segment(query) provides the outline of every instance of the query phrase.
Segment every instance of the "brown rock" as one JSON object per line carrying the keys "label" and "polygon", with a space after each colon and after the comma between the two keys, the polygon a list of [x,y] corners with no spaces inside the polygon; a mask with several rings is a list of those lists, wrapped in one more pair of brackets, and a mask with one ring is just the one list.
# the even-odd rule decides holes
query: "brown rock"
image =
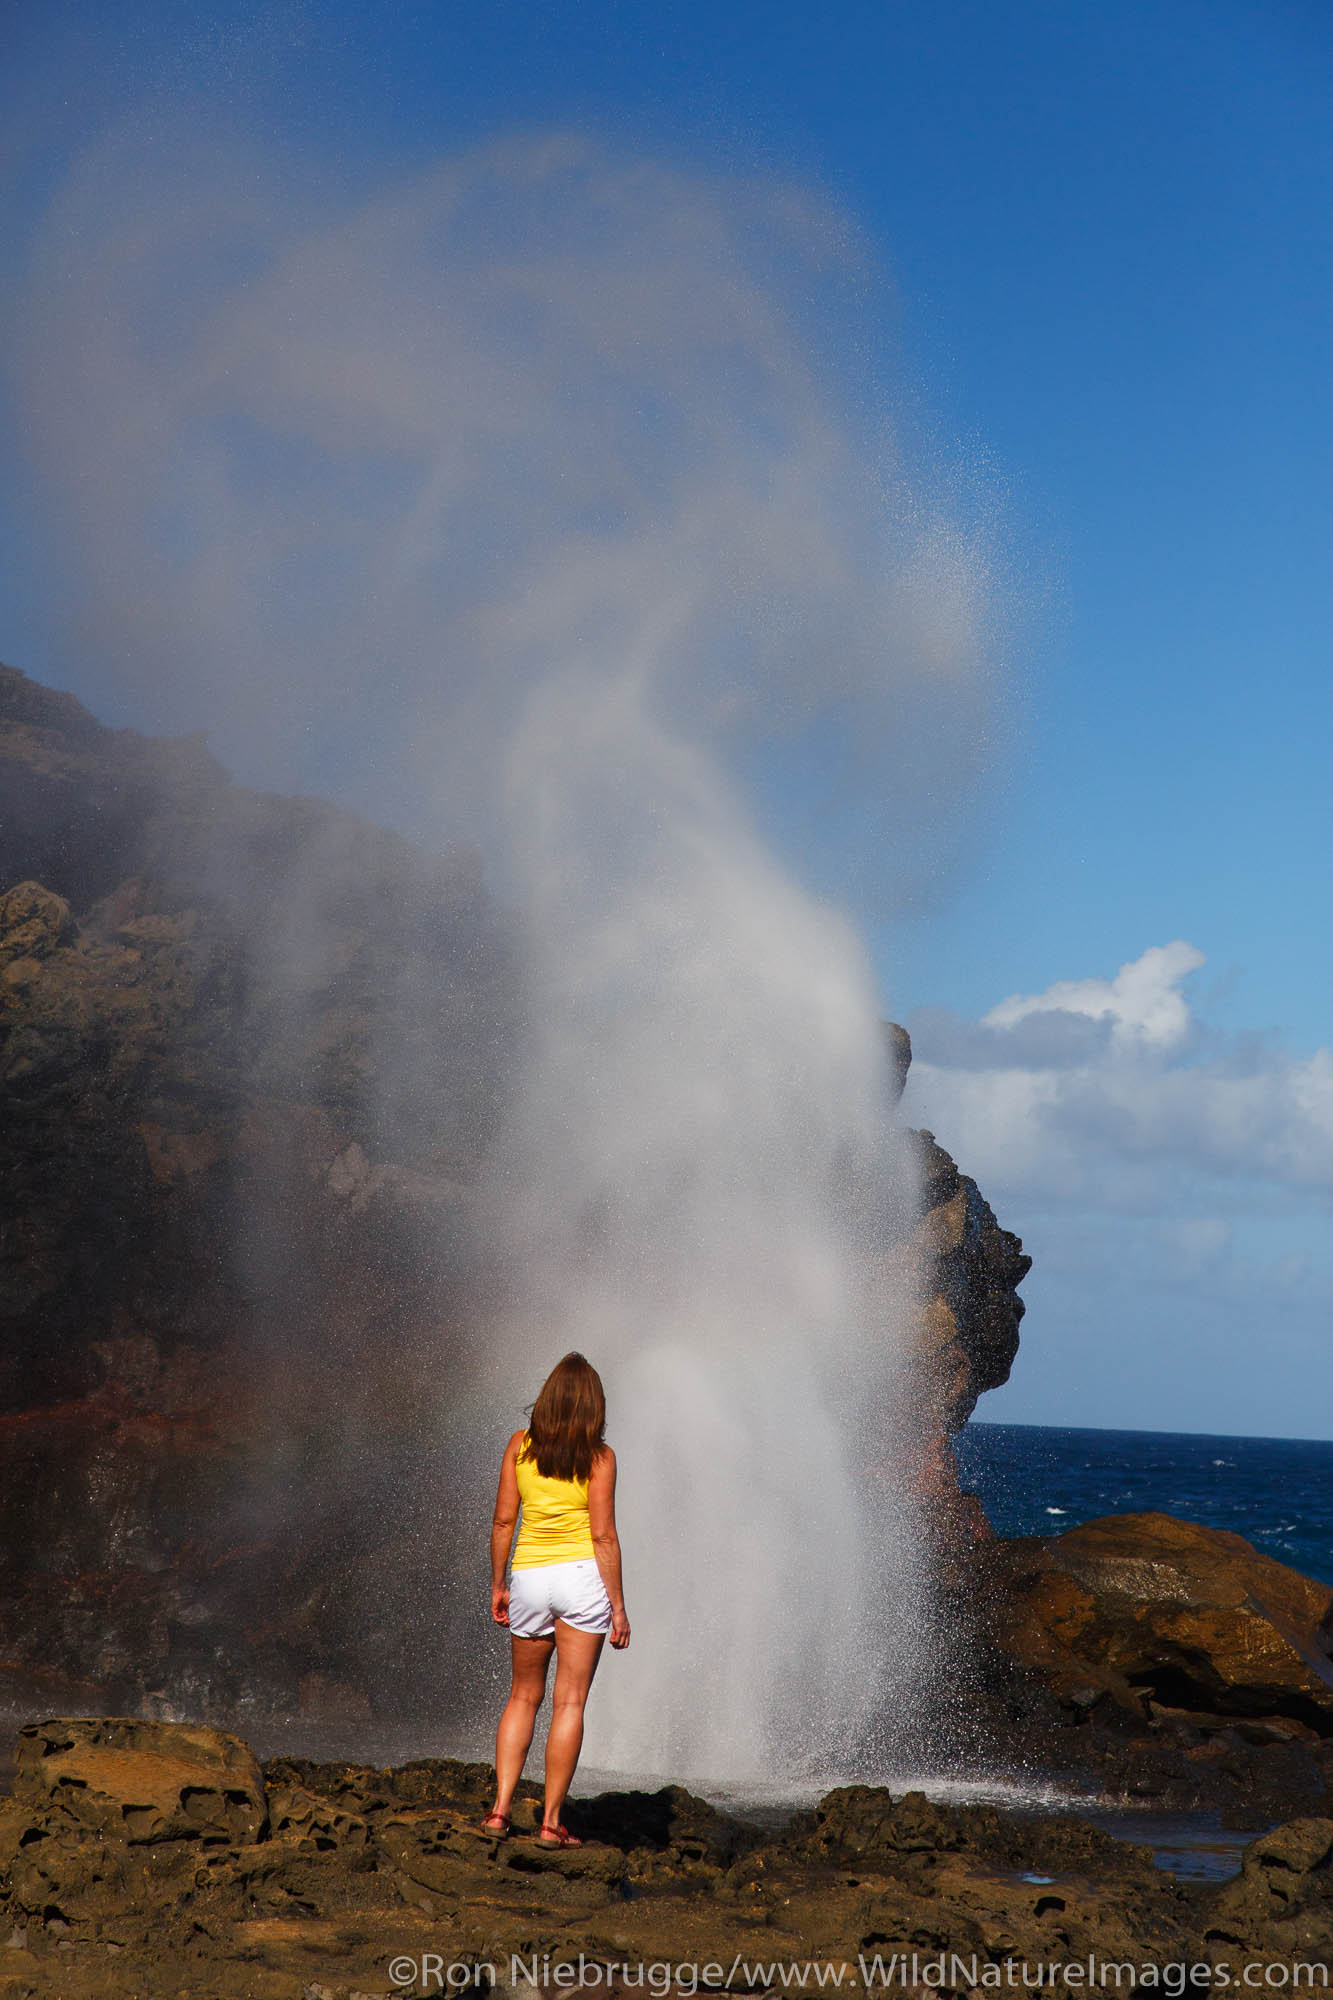
{"label": "brown rock", "polygon": [[980,1394],[1005,1382],[1018,1350],[1020,1324],[1026,1307],[1016,1291],[1032,1265],[1017,1235],[1001,1228],[975,1182],[961,1171],[929,1131],[909,1134],[916,1148],[923,1212],[914,1247],[921,1263],[932,1368],[943,1388],[938,1412],[943,1436],[954,1436],[972,1414]]}
{"label": "brown rock", "polygon": [[334,1851],[359,1852],[367,1846],[367,1826],[363,1817],[346,1811],[334,1803],[306,1792],[298,1787],[274,1793],[271,1802],[271,1830],[274,1838],[291,1841],[301,1848],[313,1852]]}
{"label": "brown rock", "polygon": [[[917,1951],[928,1983],[927,1956],[977,1953],[1012,1985],[1018,1963],[1088,1958],[1158,1964],[1318,1959],[1329,1935],[1333,1821],[1308,1819],[1275,1829],[1248,1849],[1240,1877],[1218,1889],[1172,1881],[1147,1854],[1075,1821],[1006,1817],[987,1807],[944,1807],[870,1787],[843,1788],[783,1832],[760,1836],[677,1788],[577,1802],[586,1848],[550,1853],[522,1834],[499,1840],[479,1828],[491,1774],[485,1767],[426,1760],[391,1771],[339,1764],[269,1766],[272,1823],[247,1840],[183,1836],[146,1843],[121,1821],[74,1818],[44,1779],[0,1812],[0,1917],[16,1942],[4,1968],[24,1992],[57,1992],[71,2000],[142,2000],[143,1993],[206,1993],[217,2000],[300,1993],[381,1994],[390,1960],[435,1952],[448,1962],[577,1964],[579,1953],[624,1964],[826,1961],[855,1985],[858,1956]],[[209,1732],[125,1725],[48,1725],[50,1758],[68,1757],[76,1746],[161,1766],[161,1782],[205,1749]],[[89,1744],[82,1731],[137,1728],[134,1740]],[[711,1842],[719,1858],[741,1844],[725,1875],[699,1851]],[[235,1769],[235,1745],[214,1737],[212,1751]],[[23,1766],[43,1763],[30,1734]]]}
{"label": "brown rock", "polygon": [[810,1841],[812,1850],[845,1861],[860,1861],[868,1857],[953,1850],[963,1843],[957,1819],[916,1791],[895,1799],[885,1788],[856,1785],[838,1788],[825,1796],[816,1808]]}
{"label": "brown rock", "polygon": [[253,1753],[239,1738],[202,1727],[108,1718],[51,1721],[27,1726],[19,1735],[13,1788],[16,1801],[40,1809],[54,1808],[74,1827],[118,1836],[132,1844],[187,1838],[253,1842],[268,1826],[268,1808],[262,1773]]}
{"label": "brown rock", "polygon": [[[916,1489],[931,1507],[943,1546],[965,1546],[992,1533],[978,1498],[960,1493],[958,1469],[951,1442],[969,1419],[982,1392],[1005,1383],[1019,1347],[1019,1326],[1026,1308],[1017,1290],[1032,1265],[1018,1237],[1000,1226],[973,1179],[963,1174],[930,1132],[909,1130],[905,1135],[919,1189],[920,1211],[908,1236],[884,1246],[871,1285],[886,1302],[897,1302],[906,1289],[917,1298],[912,1406],[905,1414]],[[894,1055],[904,1078],[912,1058],[907,1033],[889,1024]]]}
{"label": "brown rock", "polygon": [[25,881],[0,896],[0,962],[12,963],[24,959],[39,961],[68,939],[74,927],[69,903],[34,881]]}
{"label": "brown rock", "polygon": [[1313,1818],[1290,1822],[1264,1834],[1246,1849],[1240,1875],[1220,1889],[1209,1915],[1206,1941],[1217,1946],[1241,1945],[1255,1949],[1274,1939],[1276,1925],[1297,1927],[1291,1943],[1299,1943],[1303,1915],[1319,1923],[1319,1936],[1312,1932],[1304,1941],[1326,1944],[1333,1936],[1333,1819]]}
{"label": "brown rock", "polygon": [[1151,1698],[1172,1709],[1239,1717],[1291,1717],[1324,1737],[1333,1736],[1333,1665],[1327,1649],[1333,1590],[1260,1554],[1240,1537],[1155,1514],[1112,1516],[1083,1524],[1057,1537],[998,1542],[978,1558],[989,1577],[996,1627],[1006,1651],[1065,1691],[1090,1680],[1123,1701]]}
{"label": "brown rock", "polygon": [[[347,1723],[368,1713],[368,1689],[399,1688],[415,1704],[425,1668],[364,1659],[377,1636],[343,1582],[378,1566],[381,1597],[422,1574],[421,1552],[387,1547],[437,1469],[429,1457],[433,1403],[469,1317],[468,1195],[495,1123],[518,998],[502,923],[486,901],[473,855],[430,856],[334,807],[235,788],[199,741],[172,743],[103,728],[74,701],[0,667],[0,1320],[0,1695],[31,1716],[67,1706],[123,1712],[169,1699],[210,1718],[295,1708],[300,1685],[332,1688]],[[346,1430],[382,1440],[375,1455],[340,1450]]]}

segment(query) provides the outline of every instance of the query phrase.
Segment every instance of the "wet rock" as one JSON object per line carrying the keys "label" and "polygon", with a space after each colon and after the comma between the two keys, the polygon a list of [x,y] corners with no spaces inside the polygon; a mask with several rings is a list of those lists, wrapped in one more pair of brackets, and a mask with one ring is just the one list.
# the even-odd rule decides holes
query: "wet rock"
{"label": "wet rock", "polygon": [[816,1809],[809,1839],[809,1850],[843,1862],[910,1853],[950,1851],[964,1844],[958,1821],[947,1809],[930,1802],[922,1792],[911,1792],[897,1799],[884,1788],[858,1785],[839,1788],[826,1795]]}
{"label": "wet rock", "polygon": [[[1001,1227],[974,1180],[962,1173],[929,1131],[908,1131],[904,1135],[919,1193],[919,1214],[903,1239],[886,1242],[877,1264],[877,1282],[887,1299],[898,1300],[906,1293],[920,1300],[913,1327],[915,1351],[914,1394],[905,1437],[894,1442],[897,1458],[909,1457],[912,1485],[933,1511],[935,1536],[946,1546],[967,1546],[992,1534],[977,1496],[962,1493],[951,1441],[971,1416],[982,1393],[1005,1382],[1017,1354],[1024,1304],[1017,1290],[1032,1265],[1018,1237]],[[899,1073],[905,1078],[912,1056],[906,1031],[888,1025]]]}
{"label": "wet rock", "polygon": [[1277,1942],[1290,1951],[1303,1947],[1328,1948],[1333,1938],[1333,1818],[1310,1818],[1279,1826],[1254,1841],[1244,1854],[1240,1875],[1220,1889],[1208,1914],[1205,1942],[1215,1947],[1243,1946],[1258,1949]]}
{"label": "wet rock", "polygon": [[571,1804],[568,1818],[579,1835],[631,1852],[642,1851],[652,1854],[659,1864],[655,1871],[660,1877],[664,1867],[696,1872],[700,1866],[721,1871],[730,1865],[740,1851],[755,1844],[755,1831],[679,1786],[667,1786],[655,1792],[610,1792]]}
{"label": "wet rock", "polygon": [[883,1028],[890,1069],[891,1085],[895,1102],[901,1099],[907,1081],[912,1059],[911,1041],[907,1030],[897,1023],[885,1022]]}

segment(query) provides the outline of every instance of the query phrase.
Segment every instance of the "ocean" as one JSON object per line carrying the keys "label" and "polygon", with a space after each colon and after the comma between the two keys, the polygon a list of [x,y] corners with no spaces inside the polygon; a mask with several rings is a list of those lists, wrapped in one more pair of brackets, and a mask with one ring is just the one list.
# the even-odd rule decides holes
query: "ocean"
{"label": "ocean", "polygon": [[1056,1534],[1083,1521],[1114,1513],[1157,1511],[1241,1535],[1263,1553],[1333,1587],[1333,1442],[997,1424],[973,1421],[955,1441],[963,1485],[977,1492],[996,1531],[1003,1536]]}

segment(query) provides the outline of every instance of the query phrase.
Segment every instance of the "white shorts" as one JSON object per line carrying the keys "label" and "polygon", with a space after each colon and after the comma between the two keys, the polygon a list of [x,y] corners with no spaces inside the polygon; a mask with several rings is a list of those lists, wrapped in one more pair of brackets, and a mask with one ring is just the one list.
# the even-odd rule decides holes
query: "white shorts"
{"label": "white shorts", "polygon": [[611,1604],[594,1557],[512,1571],[510,1582],[509,1623],[512,1637],[535,1639],[553,1637],[556,1618],[587,1633],[608,1633],[612,1625]]}

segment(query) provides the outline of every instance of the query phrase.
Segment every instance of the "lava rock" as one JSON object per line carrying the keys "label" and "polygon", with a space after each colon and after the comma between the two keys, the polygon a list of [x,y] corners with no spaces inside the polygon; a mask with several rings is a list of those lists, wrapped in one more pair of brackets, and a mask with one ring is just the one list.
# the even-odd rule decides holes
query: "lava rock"
{"label": "lava rock", "polygon": [[1221,1889],[1209,1913],[1206,1941],[1214,1947],[1226,1948],[1239,1945],[1257,1949],[1279,1940],[1284,1950],[1317,1947],[1325,1949],[1333,1942],[1333,1818],[1309,1818],[1276,1827],[1252,1843],[1244,1853],[1240,1875]]}
{"label": "lava rock", "polygon": [[[224,1785],[243,1772],[254,1802],[254,1766],[243,1746],[195,1729],[73,1720],[27,1733],[20,1749],[20,1795],[0,1806],[0,1917],[12,1925],[13,1955],[3,1969],[20,1991],[57,1991],[69,2000],[125,2000],[148,1991],[208,1992],[216,2000],[250,2000],[320,1988],[342,1995],[381,1993],[389,1960],[439,1952],[445,1964],[535,1962],[542,1984],[579,1959],[741,1965],[740,1988],[773,1985],[765,1967],[817,1960],[851,1984],[865,1955],[975,1953],[989,1984],[1019,1984],[1018,1967],[1060,1958],[1227,1964],[1232,1980],[1279,1957],[1316,1959],[1330,1937],[1333,1821],[1307,1819],[1270,1830],[1247,1850],[1238,1878],[1218,1886],[1173,1882],[1146,1854],[1075,1820],[1004,1814],[991,1807],[945,1807],[872,1787],[843,1787],[779,1833],[740,1826],[679,1787],[577,1802],[583,1833],[612,1832],[576,1850],[543,1850],[527,1829],[499,1838],[480,1824],[493,1776],[488,1767],[429,1759],[395,1769],[277,1759],[267,1767],[269,1815],[222,1836],[176,1805],[183,1771]],[[99,1780],[86,1788],[105,1802],[155,1800],[161,1816],[153,1830],[103,1805],[71,1811],[72,1760]],[[724,1874],[715,1863],[740,1845]],[[657,1866],[678,1849],[680,1866]]]}
{"label": "lava rock", "polygon": [[187,1839],[247,1842],[260,1838],[269,1825],[268,1805],[261,1770],[252,1752],[239,1738],[206,1728],[107,1718],[51,1721],[27,1726],[19,1734],[13,1783],[15,1802],[42,1810],[53,1809],[75,1828],[116,1836],[131,1844]]}
{"label": "lava rock", "polygon": [[980,1556],[1001,1641],[1013,1656],[1070,1691],[1093,1680],[1117,1700],[1137,1704],[1144,1715],[1148,1698],[1182,1716],[1194,1711],[1234,1718],[1287,1718],[1306,1729],[1314,1741],[1333,1736],[1333,1663],[1328,1649],[1333,1590],[1261,1554],[1240,1537],[1156,1513],[1095,1519],[1055,1537],[1000,1542]]}

